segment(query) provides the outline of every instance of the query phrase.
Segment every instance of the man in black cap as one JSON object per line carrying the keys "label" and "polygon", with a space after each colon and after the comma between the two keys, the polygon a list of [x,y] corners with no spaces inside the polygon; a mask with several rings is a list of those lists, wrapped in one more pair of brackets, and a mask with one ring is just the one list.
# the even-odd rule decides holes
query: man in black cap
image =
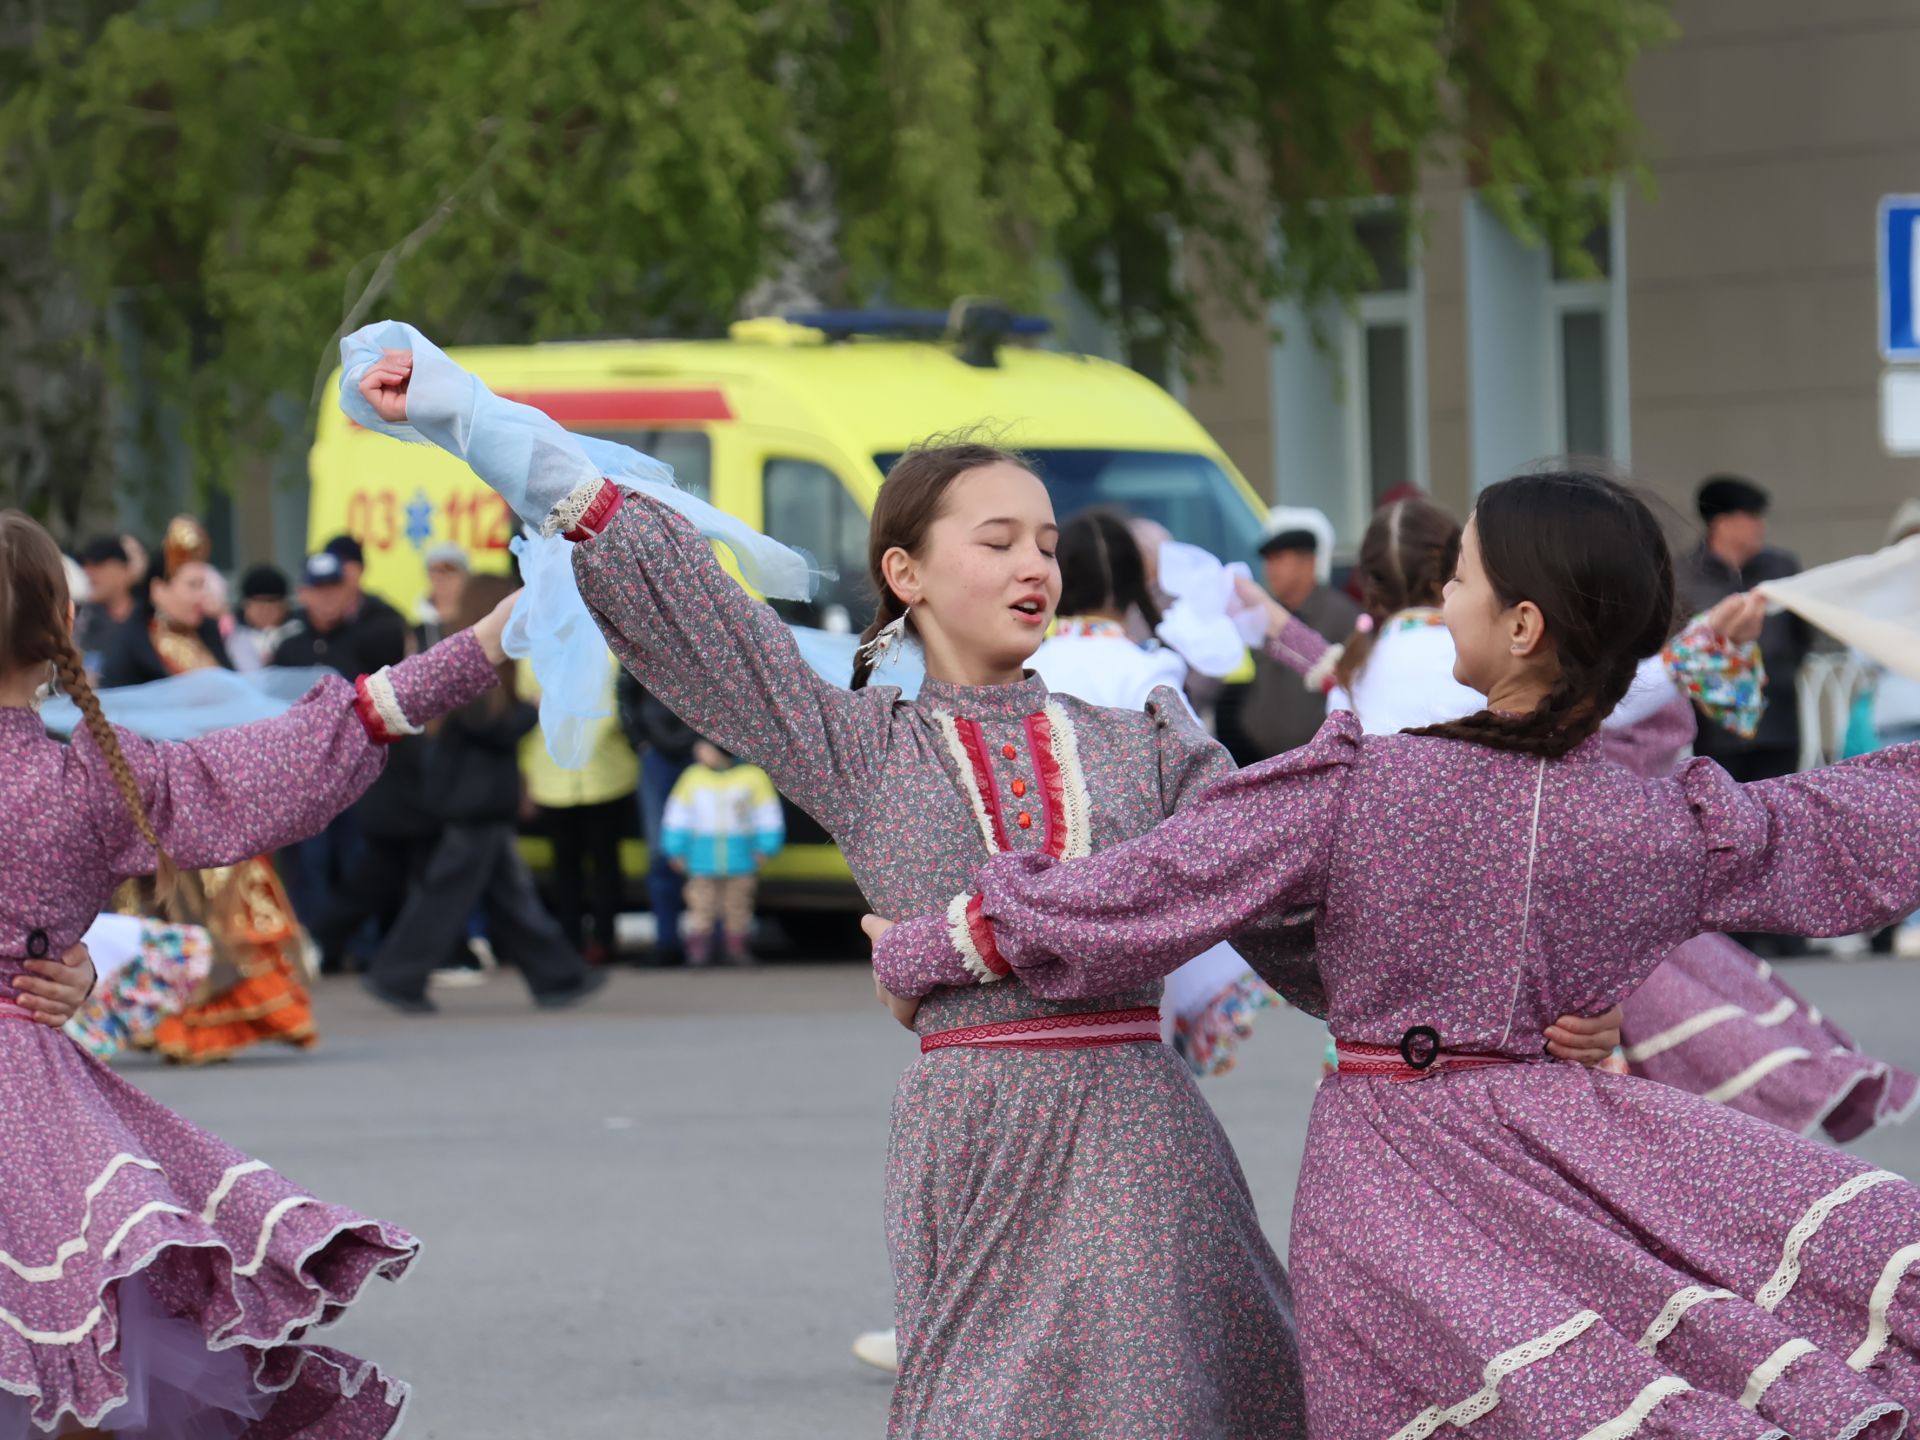
{"label": "man in black cap", "polygon": [[280,666],[325,666],[351,679],[399,662],[406,653],[407,626],[395,610],[371,597],[358,596],[348,577],[348,564],[332,551],[324,550],[309,557],[302,570],[300,592],[301,612],[285,631],[275,651],[273,663]]}
{"label": "man in black cap", "polygon": [[[1718,474],[1701,483],[1695,501],[1707,533],[1701,546],[1680,560],[1676,575],[1682,603],[1688,614],[1699,614],[1728,596],[1749,591],[1758,584],[1798,573],[1801,568],[1796,556],[1767,545],[1768,492],[1745,478]],[[1812,638],[1808,625],[1797,617],[1784,612],[1767,617],[1760,642],[1767,675],[1765,711],[1758,730],[1751,739],[1740,737],[1700,715],[1696,752],[1720,762],[1737,780],[1749,781],[1791,774],[1798,768],[1801,740],[1796,680]]]}
{"label": "man in black cap", "polygon": [[348,620],[357,628],[363,627],[390,633],[396,630],[404,637],[408,623],[398,610],[386,601],[365,591],[362,584],[365,568],[364,550],[360,542],[347,533],[335,537],[327,543],[323,552],[340,560],[348,601]]}
{"label": "man in black cap", "polygon": [[271,663],[284,667],[330,667],[350,680],[370,671],[355,656],[347,623],[350,601],[341,561],[324,550],[308,558],[302,567],[298,594],[300,609],[283,633]]}
{"label": "man in black cap", "polygon": [[[1276,508],[1258,552],[1263,564],[1266,589],[1290,612],[1331,642],[1343,642],[1352,632],[1360,611],[1346,595],[1322,582],[1331,542],[1331,526],[1318,511]],[[1303,684],[1299,675],[1259,652],[1253,653],[1254,675],[1239,713],[1239,727],[1248,744],[1251,759],[1266,759],[1311,741],[1326,719],[1325,697]]]}

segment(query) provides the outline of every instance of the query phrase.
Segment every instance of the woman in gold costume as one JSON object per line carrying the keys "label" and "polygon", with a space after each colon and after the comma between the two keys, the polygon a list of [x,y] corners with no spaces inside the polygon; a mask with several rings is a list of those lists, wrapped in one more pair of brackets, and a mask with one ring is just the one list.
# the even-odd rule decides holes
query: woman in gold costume
{"label": "woman in gold costume", "polygon": [[[152,1045],[170,1060],[192,1064],[224,1059],[260,1041],[277,1040],[305,1049],[316,1041],[309,995],[303,983],[304,937],[273,867],[264,856],[225,869],[202,872],[197,878],[215,958],[199,1002],[161,1021],[152,1034]],[[211,544],[203,527],[189,516],[171,521],[149,589],[150,605],[127,621],[108,654],[102,679],[107,686],[138,683],[207,668],[232,668],[208,610]]]}

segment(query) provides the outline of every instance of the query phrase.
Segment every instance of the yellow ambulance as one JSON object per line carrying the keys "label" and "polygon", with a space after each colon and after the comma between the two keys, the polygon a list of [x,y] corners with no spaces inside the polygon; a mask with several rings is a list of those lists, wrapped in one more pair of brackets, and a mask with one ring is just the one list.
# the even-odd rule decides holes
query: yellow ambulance
{"label": "yellow ambulance", "polygon": [[[725,340],[555,343],[449,352],[497,392],[540,408],[571,429],[630,445],[671,465],[679,483],[763,532],[807,551],[837,575],[809,605],[780,604],[788,619],[832,630],[864,628],[874,601],[865,579],[867,517],[886,469],[904,449],[931,436],[977,428],[1031,456],[1063,518],[1091,506],[1110,506],[1162,522],[1175,536],[1227,559],[1253,560],[1265,507],[1200,424],[1167,392],[1125,366],[1028,344],[1044,324],[990,309],[961,315],[951,334],[947,312],[844,312],[738,322]],[[311,457],[310,549],[349,532],[366,548],[366,585],[409,614],[425,594],[424,555],[448,541],[468,549],[477,570],[505,569],[513,519],[502,502],[461,464],[433,448],[405,446],[360,431],[331,404],[324,407]],[[767,907],[857,904],[844,863],[816,826],[795,812],[789,847],[765,875]]]}

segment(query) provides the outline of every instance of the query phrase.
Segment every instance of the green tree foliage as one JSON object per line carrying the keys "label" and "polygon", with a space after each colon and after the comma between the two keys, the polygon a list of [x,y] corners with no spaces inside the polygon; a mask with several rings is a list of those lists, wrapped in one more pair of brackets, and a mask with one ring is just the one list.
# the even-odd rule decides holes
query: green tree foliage
{"label": "green tree foliage", "polygon": [[404,313],[452,341],[715,331],[815,233],[831,237],[806,286],[825,301],[877,297],[939,306],[960,293],[991,293],[1028,307],[1050,303],[1064,273],[1137,350],[1203,351],[1195,297],[1220,294],[1250,310],[1274,295],[1349,296],[1370,277],[1344,198],[1407,191],[1424,164],[1463,161],[1513,225],[1573,255],[1596,213],[1595,180],[1632,164],[1629,65],[1670,26],[1660,0],[643,0],[302,0],[0,0],[0,230],[40,234],[105,316],[109,297],[142,337],[143,369],[181,421],[203,474],[217,479],[238,449],[265,439],[274,396],[313,399],[337,334],[369,317]]}

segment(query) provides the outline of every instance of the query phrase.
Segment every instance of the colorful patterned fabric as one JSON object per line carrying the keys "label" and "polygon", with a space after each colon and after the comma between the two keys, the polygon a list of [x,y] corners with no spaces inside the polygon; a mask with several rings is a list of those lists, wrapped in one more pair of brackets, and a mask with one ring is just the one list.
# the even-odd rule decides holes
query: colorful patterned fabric
{"label": "colorful patterned fabric", "polygon": [[1172,1045],[1196,1076],[1225,1074],[1235,1066],[1237,1045],[1253,1034],[1257,1012],[1281,1003],[1275,991],[1250,971],[1243,974],[1217,996],[1206,1010],[1174,1017]]}
{"label": "colorful patterned fabric", "polygon": [[1765,703],[1766,670],[1758,644],[1734,644],[1710,629],[1702,616],[1695,619],[1662,652],[1675,683],[1710,719],[1745,739],[1756,734]]}
{"label": "colorful patterned fabric", "polygon": [[[1051,635],[1060,638],[1096,638],[1121,640],[1130,644],[1134,643],[1123,625],[1111,620],[1073,616],[1057,618]],[[1084,697],[1094,699],[1098,697]]]}
{"label": "colorful patterned fabric", "polygon": [[66,1026],[68,1034],[98,1059],[107,1060],[124,1049],[150,1047],[159,1022],[187,1008],[208,974],[212,961],[211,937],[203,927],[146,920],[142,922],[139,952],[106,979]]}

